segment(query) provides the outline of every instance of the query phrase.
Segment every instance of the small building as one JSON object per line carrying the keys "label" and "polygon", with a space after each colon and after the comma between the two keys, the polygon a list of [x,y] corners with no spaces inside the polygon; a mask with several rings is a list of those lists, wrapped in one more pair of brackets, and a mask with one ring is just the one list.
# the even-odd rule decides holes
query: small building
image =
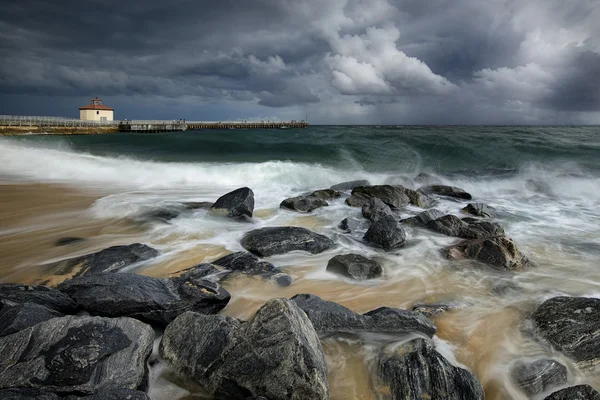
{"label": "small building", "polygon": [[90,104],[79,108],[81,120],[96,121],[113,121],[114,117],[114,109],[107,106],[103,105],[101,100],[97,97],[92,99]]}

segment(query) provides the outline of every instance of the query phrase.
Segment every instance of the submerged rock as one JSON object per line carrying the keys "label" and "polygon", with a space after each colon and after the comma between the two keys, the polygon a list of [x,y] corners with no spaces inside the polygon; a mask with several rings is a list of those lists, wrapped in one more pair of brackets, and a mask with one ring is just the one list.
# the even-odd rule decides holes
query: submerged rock
{"label": "submerged rock", "polygon": [[85,238],[77,237],[63,237],[59,239],[55,242],[55,246],[62,246],[77,243],[79,243],[86,240]]}
{"label": "submerged rock", "polygon": [[160,347],[160,353],[176,372],[195,381],[217,398],[245,398],[253,396],[263,396],[271,400],[322,400],[329,399],[326,363],[322,348],[315,331],[307,316],[294,302],[284,299],[272,299],[260,308],[252,320],[246,323],[224,316],[207,316],[189,312],[181,315],[166,328]]}
{"label": "submerged rock", "polygon": [[65,316],[62,313],[34,303],[28,303],[18,304],[2,301],[2,307],[0,310],[0,336],[5,336],[14,333],[50,319]]}
{"label": "submerged rock", "polygon": [[261,262],[259,258],[250,253],[242,251],[230,254],[219,259],[212,263],[233,272],[237,272],[249,275],[258,275],[273,280],[282,286],[287,286],[292,283],[292,278],[281,270],[281,269],[268,262]]}
{"label": "submerged rock", "polygon": [[472,239],[497,236],[504,236],[505,232],[503,228],[499,223],[483,221],[467,222],[454,215],[446,215],[427,223],[427,227],[440,233],[450,236],[468,239]]}
{"label": "submerged rock", "polygon": [[434,347],[429,341],[422,339],[415,339],[403,344],[389,346],[382,354],[377,367],[377,373],[382,382],[387,385],[394,399],[413,400],[481,400],[485,398],[483,388],[473,374],[467,370],[452,365],[440,354],[436,351]]}
{"label": "submerged rock", "polygon": [[553,393],[543,400],[600,400],[600,393],[595,390],[595,389],[588,385],[580,385],[572,387],[566,388]]}
{"label": "submerged rock", "polygon": [[413,312],[417,312],[422,314],[428,317],[438,314],[440,314],[453,309],[455,306],[448,304],[429,304],[419,303],[413,305],[412,310]]}
{"label": "submerged rock", "polygon": [[306,213],[311,212],[321,207],[330,205],[324,200],[320,198],[311,196],[299,196],[297,197],[289,198],[282,201],[279,207]]}
{"label": "submerged rock", "polygon": [[580,297],[554,297],[546,301],[538,307],[531,317],[539,336],[548,342],[551,346],[560,351],[575,361],[581,369],[591,369],[596,367],[600,361],[600,299]]}
{"label": "submerged rock", "polygon": [[555,360],[549,359],[541,359],[534,361],[524,361],[520,360],[516,362],[511,371],[511,377],[516,386],[524,392],[528,397],[533,397],[554,387],[561,386],[567,383],[568,376],[566,367]]}
{"label": "submerged rock", "polygon": [[348,332],[352,333],[361,332],[394,333],[400,334],[413,333],[420,333],[432,337],[436,331],[435,325],[427,318],[421,314],[405,310],[385,307],[381,307],[361,315],[333,302],[326,301],[317,296],[308,294],[298,294],[291,298],[306,314],[311,321],[316,331],[322,334],[341,332]]}
{"label": "submerged rock", "polygon": [[422,172],[413,178],[413,181],[420,184],[429,185],[437,185],[441,183],[440,179],[430,174]]}
{"label": "submerged rock", "polygon": [[518,249],[515,243],[510,239],[504,236],[465,240],[444,249],[444,252],[448,258],[457,260],[464,259],[470,259],[478,261],[500,270],[511,271],[521,271],[533,265]]}
{"label": "submerged rock", "polygon": [[406,241],[406,232],[395,216],[389,215],[385,215],[373,223],[364,236],[364,240],[373,245],[384,249],[385,250],[391,250],[404,245]]}
{"label": "submerged rock", "polygon": [[393,208],[403,208],[410,203],[410,200],[404,192],[404,188],[403,187],[387,185],[378,185],[374,186],[361,186],[355,187],[352,191],[352,195],[363,195],[369,197],[374,197],[379,199],[384,203]]}
{"label": "submerged rock", "polygon": [[346,191],[351,190],[358,186],[368,186],[370,185],[369,181],[365,180],[356,180],[354,181],[350,181],[337,184],[330,187],[331,190],[340,191]]}
{"label": "submerged rock", "polygon": [[369,221],[362,219],[357,219],[352,217],[350,218],[346,218],[339,223],[337,227],[343,231],[347,233],[356,232],[354,231],[361,230],[366,231],[370,225]]}
{"label": "submerged rock", "polygon": [[423,212],[413,217],[408,218],[401,221],[403,224],[410,225],[420,225],[427,226],[428,223],[441,217],[445,214],[441,211],[436,209],[432,209]]}
{"label": "submerged rock", "polygon": [[315,233],[305,228],[297,227],[267,227],[247,232],[241,240],[241,245],[248,251],[262,257],[268,257],[274,255],[287,253],[293,251],[305,251],[313,254],[317,254],[327,250],[334,246],[334,242],[326,236]]}
{"label": "submerged rock", "polygon": [[68,275],[76,277],[87,274],[92,274],[106,272],[114,272],[139,262],[145,261],[155,257],[160,253],[158,251],[144,244],[136,243],[131,245],[117,246],[110,247],[95,253],[85,255],[45,265],[49,272],[58,275]]}
{"label": "submerged rock", "polygon": [[[389,185],[399,185],[404,187],[407,186],[412,187],[414,184],[413,180],[406,176],[398,175],[394,176],[391,176],[385,179],[384,184]],[[368,185],[363,185],[366,186],[370,186]]]}
{"label": "submerged rock", "polygon": [[392,211],[390,207],[377,198],[370,198],[367,203],[362,206],[362,214],[364,218],[368,219],[373,222],[379,220],[382,216],[389,215],[395,216]]}
{"label": "submerged rock", "polygon": [[144,384],[146,373],[146,361],[152,349],[154,333],[150,326],[131,318],[123,318],[113,319],[97,317],[83,317],[67,316],[49,320],[0,339],[0,388],[17,387],[39,388],[65,394],[71,393],[79,395],[92,394],[106,388],[122,388],[135,389]]}
{"label": "submerged rock", "polygon": [[66,314],[76,313],[79,309],[76,303],[67,295],[55,289],[43,286],[33,286],[24,284],[6,283],[0,283],[0,300],[19,304],[32,303]]}
{"label": "submerged rock", "polygon": [[194,277],[193,272],[172,279],[156,278],[128,273],[122,273],[114,274],[110,273],[90,275],[72,279],[60,284],[59,289],[73,298],[77,304],[93,315],[112,317],[132,317],[153,324],[166,325],[173,320],[180,314],[186,311],[193,311],[209,314],[218,312],[226,306],[230,298],[230,294],[218,284],[213,282]]}
{"label": "submerged rock", "polygon": [[467,193],[464,189],[456,187],[449,186],[443,185],[432,185],[428,186],[420,187],[419,191],[426,194],[433,194],[461,199],[471,200],[472,198],[471,194]]}
{"label": "submerged rock", "polygon": [[252,217],[254,208],[254,193],[249,187],[243,187],[228,193],[222,196],[211,206],[210,210],[216,213],[235,218],[240,217]]}
{"label": "submerged rock", "polygon": [[470,203],[461,210],[465,213],[480,217],[485,217],[490,218],[495,216],[496,210],[492,207],[482,203]]}
{"label": "submerged rock", "polygon": [[380,277],[383,273],[383,269],[379,263],[357,254],[347,254],[345,255],[338,255],[329,260],[326,269],[327,271],[339,274],[357,280],[366,280]]}
{"label": "submerged rock", "polygon": [[336,190],[328,189],[322,189],[313,192],[308,196],[316,197],[323,200],[333,200],[333,199],[341,197],[342,193]]}

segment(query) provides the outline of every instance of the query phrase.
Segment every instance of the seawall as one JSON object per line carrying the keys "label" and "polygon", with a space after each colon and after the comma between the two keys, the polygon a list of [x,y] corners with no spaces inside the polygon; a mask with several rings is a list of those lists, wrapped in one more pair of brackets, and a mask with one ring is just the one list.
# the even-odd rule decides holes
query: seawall
{"label": "seawall", "polygon": [[102,134],[115,133],[119,132],[119,127],[115,125],[116,126],[88,127],[73,126],[69,127],[61,126],[56,127],[44,126],[0,126],[0,136],[11,136],[33,134],[41,134],[45,133],[52,134],[74,135],[93,134]]}

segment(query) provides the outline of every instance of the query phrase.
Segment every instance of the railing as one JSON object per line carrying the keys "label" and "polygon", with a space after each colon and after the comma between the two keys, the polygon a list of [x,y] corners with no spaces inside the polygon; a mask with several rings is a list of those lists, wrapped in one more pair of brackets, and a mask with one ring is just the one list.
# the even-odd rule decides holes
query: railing
{"label": "railing", "polygon": [[118,125],[121,121],[95,121],[83,120],[72,118],[38,116],[22,116],[0,115],[0,125],[5,126],[37,126],[60,127],[62,126],[67,127],[71,126],[75,127],[82,126],[89,126],[93,127],[106,126],[113,126]]}

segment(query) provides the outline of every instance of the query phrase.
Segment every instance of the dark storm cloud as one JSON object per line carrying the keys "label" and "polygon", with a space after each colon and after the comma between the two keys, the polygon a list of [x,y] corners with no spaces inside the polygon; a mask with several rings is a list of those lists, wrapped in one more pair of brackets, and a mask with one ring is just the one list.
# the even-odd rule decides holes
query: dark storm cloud
{"label": "dark storm cloud", "polygon": [[600,63],[600,7],[597,1],[526,0],[443,0],[434,2],[417,0],[263,0],[179,1],[147,0],[142,3],[110,0],[62,1],[21,0],[12,4],[0,3],[0,113],[27,113],[27,96],[62,99],[56,103],[68,105],[68,97],[85,98],[96,95],[112,98],[152,98],[155,106],[169,109],[185,98],[185,104],[212,104],[218,115],[238,116],[236,109],[250,109],[269,114],[308,109],[319,123],[488,123],[600,122]]}

